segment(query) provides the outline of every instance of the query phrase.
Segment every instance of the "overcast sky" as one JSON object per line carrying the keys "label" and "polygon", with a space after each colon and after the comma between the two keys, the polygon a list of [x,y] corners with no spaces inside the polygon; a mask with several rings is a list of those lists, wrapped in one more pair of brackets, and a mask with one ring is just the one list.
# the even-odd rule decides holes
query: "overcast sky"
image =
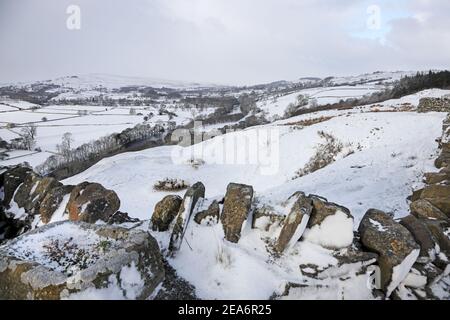
{"label": "overcast sky", "polygon": [[[259,83],[285,79],[289,80],[305,76],[347,75],[382,70],[407,70],[448,69],[450,60],[450,1],[444,0],[249,0],[0,0],[0,82],[39,80],[68,75],[98,73],[229,84]],[[81,29],[71,31],[66,27],[69,16],[66,12],[68,5],[78,5],[81,11]],[[379,8],[380,19],[378,24],[376,8]]]}

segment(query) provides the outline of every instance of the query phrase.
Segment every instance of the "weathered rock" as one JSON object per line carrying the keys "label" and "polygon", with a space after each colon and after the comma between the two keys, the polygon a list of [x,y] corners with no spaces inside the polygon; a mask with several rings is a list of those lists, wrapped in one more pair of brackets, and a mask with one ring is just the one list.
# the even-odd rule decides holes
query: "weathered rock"
{"label": "weathered rock", "polygon": [[431,233],[423,222],[411,215],[405,217],[400,220],[400,224],[404,226],[413,236],[415,240],[421,248],[419,257],[416,262],[425,263],[435,260],[437,252],[439,254],[439,247]]}
{"label": "weathered rock", "polygon": [[284,219],[284,224],[281,230],[274,248],[279,254],[290,248],[301,238],[305,230],[313,210],[312,200],[303,193],[301,192],[297,192],[289,198],[287,206],[291,206],[288,216]]}
{"label": "weathered rock", "polygon": [[169,250],[173,253],[179,250],[181,246],[185,231],[195,207],[199,199],[205,197],[205,186],[201,182],[197,182],[187,190],[184,197],[178,213],[175,219],[173,224],[172,233],[169,245]]}
{"label": "weathered rock", "polygon": [[345,213],[349,217],[353,218],[350,213],[349,209],[334,203],[328,202],[325,198],[314,195],[309,195],[312,200],[313,207],[313,211],[310,221],[309,219],[308,227],[311,227],[315,225],[320,225],[328,216],[335,215],[337,211],[341,211]]}
{"label": "weathered rock", "polygon": [[53,178],[47,177],[43,178],[39,176],[34,173],[30,173],[26,178],[23,184],[21,184],[17,191],[15,195],[14,200],[20,208],[24,208],[26,212],[32,215],[39,213],[40,205],[42,201],[50,190],[54,188],[62,186],[62,184]]}
{"label": "weathered rock", "polygon": [[439,245],[441,250],[450,255],[450,224],[448,221],[438,220],[424,220],[424,222],[431,233],[437,241]]}
{"label": "weathered rock", "polygon": [[395,221],[387,214],[378,210],[371,209],[365,215],[360,223],[359,230],[361,241],[365,247],[379,255],[378,264],[380,268],[380,285],[388,298],[395,289],[405,278],[418,257],[420,252],[420,248],[409,231],[404,227]]}
{"label": "weathered rock", "polygon": [[241,234],[241,230],[244,222],[247,218],[250,210],[253,197],[253,187],[251,186],[240,184],[230,183],[227,188],[221,219],[226,239],[231,242],[236,243],[239,241]]}
{"label": "weathered rock", "polygon": [[156,204],[151,220],[152,224],[152,230],[157,231],[163,232],[168,230],[170,225],[178,213],[182,202],[182,197],[175,195],[168,195]]}
{"label": "weathered rock", "polygon": [[62,203],[63,199],[71,193],[75,186],[67,185],[69,186],[62,186],[56,187],[48,191],[40,204],[39,211],[42,223],[46,224],[50,222],[53,215]]}
{"label": "weathered rock", "polygon": [[264,205],[264,206],[256,208],[253,214],[252,224],[252,228],[268,232],[273,226],[278,227],[284,222],[285,216],[278,213],[271,207]]}
{"label": "weathered rock", "polygon": [[135,223],[141,221],[137,218],[132,218],[125,212],[118,211],[112,215],[107,222],[107,223],[111,225],[114,224]]}
{"label": "weathered rock", "polygon": [[424,189],[417,189],[419,190],[414,190],[412,195],[410,195],[407,199],[412,202],[414,202],[421,199],[421,194],[423,190]]}
{"label": "weathered rock", "polygon": [[75,187],[72,191],[66,209],[69,214],[69,219],[72,221],[81,221],[90,223],[94,223],[99,220],[107,222],[111,217],[115,213],[120,209],[120,200],[114,191],[105,189],[102,185],[95,183],[83,182]]}
{"label": "weathered rock", "polygon": [[438,172],[436,173],[425,173],[424,176],[424,182],[427,184],[437,184],[447,180],[450,178],[447,172]]}
{"label": "weathered rock", "polygon": [[421,199],[424,199],[428,201],[440,210],[450,218],[450,185],[432,185],[425,187],[421,194]]}
{"label": "weathered rock", "polygon": [[304,238],[309,241],[331,249],[337,249],[346,247],[352,245],[354,233],[353,230],[353,217],[348,209],[342,206],[329,202],[326,199],[313,195],[309,197],[312,199],[313,209],[308,224],[308,229],[305,231]]}
{"label": "weathered rock", "polygon": [[204,223],[209,224],[214,224],[218,222],[220,217],[220,208],[219,204],[215,199],[208,207],[206,210],[200,211],[195,215],[194,220],[197,224],[201,224],[200,225]]}
{"label": "weathered rock", "polygon": [[29,168],[21,166],[17,166],[7,170],[3,175],[3,180],[4,194],[3,205],[8,206],[13,197],[16,190],[25,180],[28,174],[33,171]]}
{"label": "weathered rock", "polygon": [[[155,239],[147,232],[134,229],[130,230],[106,225],[101,226],[79,222],[66,221],[58,223],[50,224],[16,238],[0,249],[0,299],[40,299],[89,298],[89,294],[95,294],[96,290],[108,288],[123,294],[122,298],[135,299],[147,299],[164,279],[164,269],[158,245]],[[29,255],[23,250],[24,246],[30,251]]]}
{"label": "weathered rock", "polygon": [[439,209],[433,205],[428,201],[423,199],[421,199],[411,203],[410,207],[412,215],[413,215],[420,219],[424,219],[443,220],[447,219],[447,216]]}

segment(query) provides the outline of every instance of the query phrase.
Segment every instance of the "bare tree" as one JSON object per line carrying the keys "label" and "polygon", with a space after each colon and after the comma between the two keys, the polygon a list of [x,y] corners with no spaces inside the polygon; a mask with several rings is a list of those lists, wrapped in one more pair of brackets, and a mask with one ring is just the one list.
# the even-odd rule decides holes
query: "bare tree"
{"label": "bare tree", "polygon": [[28,150],[33,150],[36,144],[37,129],[35,125],[33,124],[29,124],[31,125],[26,126],[21,129],[21,137],[23,140],[24,147]]}
{"label": "bare tree", "polygon": [[70,156],[72,148],[72,145],[74,141],[72,133],[68,132],[67,132],[63,134],[61,144],[58,144],[57,147],[57,151],[67,160],[65,161],[69,161]]}

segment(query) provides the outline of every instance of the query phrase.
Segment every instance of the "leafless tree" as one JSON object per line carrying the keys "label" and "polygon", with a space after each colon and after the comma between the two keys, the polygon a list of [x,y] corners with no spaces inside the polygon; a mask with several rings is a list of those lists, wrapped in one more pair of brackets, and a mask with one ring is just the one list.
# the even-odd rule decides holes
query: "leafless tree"
{"label": "leafless tree", "polygon": [[33,124],[29,124],[31,125],[26,126],[21,129],[21,137],[23,140],[24,147],[28,150],[33,150],[36,144],[37,130],[36,126]]}

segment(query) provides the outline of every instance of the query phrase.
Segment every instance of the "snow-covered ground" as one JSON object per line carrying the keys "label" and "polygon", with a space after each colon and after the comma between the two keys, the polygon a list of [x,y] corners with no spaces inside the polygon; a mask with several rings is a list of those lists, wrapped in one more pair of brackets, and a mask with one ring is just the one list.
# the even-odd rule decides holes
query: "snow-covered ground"
{"label": "snow-covered ground", "polygon": [[[167,176],[181,178],[193,183],[198,180],[205,184],[207,198],[219,198],[223,196],[228,182],[240,182],[253,185],[259,202],[279,207],[290,195],[299,190],[327,197],[331,201],[347,206],[355,217],[355,228],[367,209],[372,207],[392,212],[399,218],[408,212],[406,198],[414,185],[420,183],[424,171],[434,170],[432,164],[437,152],[437,146],[434,140],[441,132],[441,124],[445,114],[441,113],[419,114],[411,112],[378,112],[374,113],[344,113],[330,120],[301,129],[295,129],[288,125],[273,124],[226,135],[232,139],[260,130],[279,129],[279,167],[275,174],[263,175],[258,165],[221,165],[211,162],[225,150],[229,153],[233,147],[227,144],[225,137],[218,137],[203,143],[203,158],[205,164],[196,169],[186,164],[177,164],[189,158],[190,152],[179,155],[180,147],[161,147],[137,153],[123,154],[103,161],[78,176],[68,179],[63,183],[77,183],[85,180],[98,182],[117,191],[122,201],[122,209],[141,219],[150,219],[155,203],[168,193],[154,191],[152,187],[155,181]],[[276,236],[274,229],[267,232],[251,229],[249,222],[244,228],[238,245],[223,241],[224,234],[221,224],[210,227],[201,226],[192,222],[188,226],[185,237],[179,252],[170,262],[180,275],[193,284],[199,297],[206,299],[267,299],[273,294],[282,292],[286,283],[290,282],[306,284],[310,287],[293,289],[288,298],[303,299],[373,299],[366,275],[353,273],[348,281],[341,281],[336,278],[327,278],[326,282],[303,277],[299,266],[311,263],[324,268],[336,266],[338,262],[332,252],[314,243],[314,235],[294,245],[289,253],[276,260],[270,259],[264,239]],[[323,169],[295,180],[290,180],[295,171],[307,162],[314,152],[315,146],[321,142],[317,132],[321,130],[332,133],[336,138],[352,148],[355,153],[339,160]],[[168,233],[154,233],[162,248],[168,247]],[[242,142],[236,146],[237,154],[245,151]],[[321,290],[320,284],[328,287]],[[133,193],[128,192],[132,186]]]}
{"label": "snow-covered ground", "polygon": [[[65,180],[65,184],[75,184],[84,181],[97,182],[116,191],[122,201],[122,209],[132,216],[144,219],[150,218],[154,206],[166,193],[153,190],[153,184],[167,177],[183,179],[192,184],[199,180],[205,184],[207,197],[222,197],[229,182],[253,184],[258,196],[270,202],[283,201],[296,191],[303,191],[327,197],[332,201],[349,207],[356,219],[360,219],[366,210],[373,207],[394,212],[400,216],[407,213],[406,197],[411,193],[412,186],[421,182],[423,172],[430,171],[437,151],[435,140],[441,133],[441,123],[445,117],[444,113],[419,114],[412,112],[343,113],[325,122],[300,129],[289,125],[271,124],[217,137],[189,148],[183,148],[178,146],[160,147],[134,153],[127,153],[103,160],[81,174]],[[303,168],[315,153],[315,148],[324,141],[318,134],[319,130],[330,133],[340,141],[348,151],[354,151],[348,157],[338,156],[338,160],[325,168],[292,181],[297,171]],[[269,145],[261,140],[258,149],[245,144],[258,134],[262,136],[269,133],[274,135]],[[192,150],[195,159],[201,159],[206,162],[197,169],[188,164]],[[255,152],[274,151],[270,156],[254,159]],[[133,185],[133,193],[128,192]]]}

